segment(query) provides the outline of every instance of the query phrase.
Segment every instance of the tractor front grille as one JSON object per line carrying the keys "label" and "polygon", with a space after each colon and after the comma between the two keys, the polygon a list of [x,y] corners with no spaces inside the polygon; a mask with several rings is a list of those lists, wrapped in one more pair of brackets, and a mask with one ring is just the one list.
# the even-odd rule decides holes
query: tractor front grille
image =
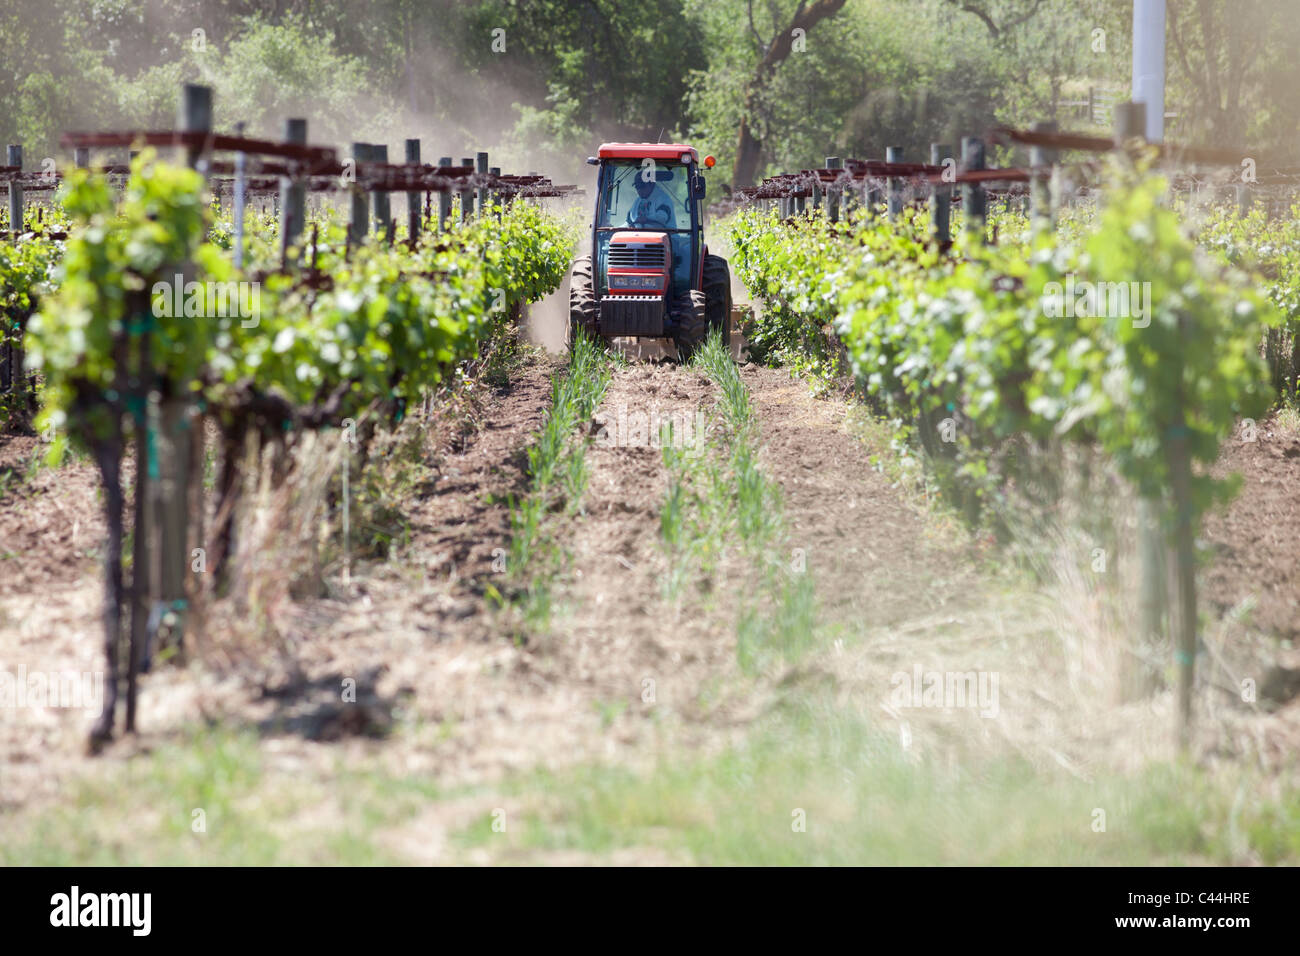
{"label": "tractor front grille", "polygon": [[666,265],[664,244],[660,243],[649,245],[610,245],[608,255],[608,266],[613,267],[662,268]]}
{"label": "tractor front grille", "polygon": [[664,332],[664,301],[662,296],[646,296],[625,295],[602,297],[600,305],[599,331],[602,335],[615,336],[662,336]]}

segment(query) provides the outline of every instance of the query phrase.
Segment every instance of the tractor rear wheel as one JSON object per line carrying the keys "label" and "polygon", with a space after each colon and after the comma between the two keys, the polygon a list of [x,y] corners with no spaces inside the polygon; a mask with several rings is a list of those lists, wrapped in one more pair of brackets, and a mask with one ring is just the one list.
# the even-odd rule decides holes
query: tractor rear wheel
{"label": "tractor rear wheel", "polygon": [[569,294],[570,310],[566,339],[569,350],[573,350],[580,335],[595,339],[599,313],[599,306],[596,299],[592,271],[592,260],[589,255],[576,259],[573,263]]}
{"label": "tractor rear wheel", "polygon": [[703,289],[707,304],[707,318],[710,329],[720,329],[723,347],[730,350],[731,316],[732,299],[729,267],[725,258],[714,255],[706,255],[703,264]]}
{"label": "tractor rear wheel", "polygon": [[673,311],[678,320],[677,329],[674,339],[680,362],[685,365],[705,342],[708,332],[707,301],[704,292],[692,290],[687,295],[675,300]]}

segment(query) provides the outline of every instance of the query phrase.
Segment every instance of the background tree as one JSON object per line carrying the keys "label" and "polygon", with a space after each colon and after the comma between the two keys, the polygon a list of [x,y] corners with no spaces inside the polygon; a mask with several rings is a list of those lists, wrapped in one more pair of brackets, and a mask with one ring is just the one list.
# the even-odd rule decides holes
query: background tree
{"label": "background tree", "polygon": [[767,18],[771,25],[770,33],[761,34],[755,22],[754,0],[746,2],[746,16],[757,62],[746,89],[741,116],[732,178],[734,186],[751,185],[759,165],[763,142],[755,133],[761,107],[760,102],[775,71],[793,53],[806,53],[809,32],[819,24],[843,10],[846,0],[816,0],[811,5],[801,0],[788,17],[783,16],[783,4],[770,0],[766,6]]}
{"label": "background tree", "polygon": [[[61,130],[171,125],[178,83],[197,80],[216,86],[219,130],[244,120],[251,132],[277,136],[290,113],[310,117],[312,141],[340,146],[395,130],[425,139],[430,156],[490,149],[501,164],[587,182],[583,158],[601,141],[687,138],[718,157],[720,177],[743,184],[779,169],[818,165],[828,152],[875,158],[895,144],[919,158],[932,140],[951,142],[998,124],[1054,118],[1065,128],[1087,128],[1090,117],[1077,107],[1097,87],[1119,100],[1128,95],[1132,0],[581,0],[10,0],[0,7],[0,140],[23,143],[33,161],[56,155]],[[1293,0],[1169,0],[1167,108],[1179,118],[1168,126],[1171,139],[1276,150],[1292,148],[1300,121],[1300,22]]]}
{"label": "background tree", "polygon": [[1280,3],[1275,0],[1235,0],[1231,4],[1212,0],[1177,0],[1169,4],[1167,55],[1179,110],[1188,114],[1187,132],[1206,143],[1253,145],[1257,142],[1294,145],[1300,80],[1300,65],[1295,54],[1300,48],[1300,7],[1293,3]]}

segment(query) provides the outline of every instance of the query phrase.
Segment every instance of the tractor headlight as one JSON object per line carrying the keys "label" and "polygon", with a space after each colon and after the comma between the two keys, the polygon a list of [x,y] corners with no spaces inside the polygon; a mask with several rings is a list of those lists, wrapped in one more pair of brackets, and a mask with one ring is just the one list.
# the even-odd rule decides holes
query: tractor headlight
{"label": "tractor headlight", "polygon": [[658,290],[662,283],[661,277],[650,275],[620,275],[614,274],[609,276],[609,285],[610,289],[631,290]]}

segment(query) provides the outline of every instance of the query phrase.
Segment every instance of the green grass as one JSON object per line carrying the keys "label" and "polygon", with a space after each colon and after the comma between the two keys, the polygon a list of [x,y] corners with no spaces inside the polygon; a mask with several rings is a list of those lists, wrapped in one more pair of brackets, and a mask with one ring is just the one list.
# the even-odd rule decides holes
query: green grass
{"label": "green grass", "polygon": [[[0,865],[382,865],[428,859],[426,813],[436,806],[456,806],[449,844],[436,855],[451,863],[483,850],[494,861],[545,862],[550,853],[579,852],[597,861],[631,850],[633,859],[752,865],[954,864],[1021,865],[1295,864],[1300,861],[1300,793],[1238,767],[1209,772],[1184,764],[1157,764],[1131,775],[1106,775],[1090,782],[1011,758],[978,761],[920,758],[902,748],[897,732],[837,699],[833,687],[791,686],[739,742],[716,753],[662,749],[650,769],[589,765],[558,771],[539,769],[495,785],[444,791],[430,775],[400,773],[376,755],[336,755],[296,770],[271,766],[254,733],[219,727],[195,729],[122,766],[67,782],[60,801],[0,819]],[[623,704],[597,704],[602,717],[613,722]],[[509,815],[505,833],[493,828],[498,807]],[[205,811],[205,833],[193,830],[195,808]],[[1105,831],[1094,830],[1098,809],[1105,812]]]}
{"label": "green grass", "polygon": [[688,596],[707,602],[726,548],[738,543],[759,577],[766,578],[769,564],[766,558],[781,533],[781,501],[779,488],[762,473],[757,460],[757,430],[748,392],[737,372],[733,361],[715,330],[693,358],[694,365],[706,373],[720,390],[717,408],[710,411],[703,435],[693,436],[703,447],[687,449],[675,442],[671,427],[666,425],[661,440],[663,462],[668,475],[668,487],[660,511],[660,537],[669,558],[669,572],[663,579],[664,598],[676,604],[688,595],[687,583],[698,585]]}
{"label": "green grass", "polygon": [[[739,662],[745,672],[783,674],[776,704],[720,755],[663,750],[649,772],[598,764],[558,773],[543,769],[511,779],[496,802],[514,809],[508,834],[495,831],[488,813],[459,832],[458,845],[517,861],[565,851],[590,854],[596,861],[622,851],[707,864],[1110,864],[1276,862],[1300,859],[1296,822],[1300,796],[1235,772],[1215,775],[1184,765],[1156,764],[1133,776],[1110,775],[1091,782],[1014,757],[991,756],[970,739],[929,740],[905,747],[893,720],[881,721],[839,696],[834,675],[798,665],[808,651],[826,645],[833,633],[817,617],[814,583],[808,574],[792,574],[772,556],[782,535],[779,492],[758,467],[753,409],[734,365],[712,342],[696,360],[718,385],[720,396],[706,455],[691,456],[663,441],[669,483],[660,514],[661,539],[674,564],[669,597],[682,593],[682,581],[703,577],[722,540],[737,540],[754,560],[754,574],[736,621]],[[1105,814],[1105,830],[1098,832],[1099,810]],[[688,595],[707,604],[708,594]]]}
{"label": "green grass", "polygon": [[550,516],[557,511],[573,515],[579,509],[588,476],[585,454],[589,439],[578,435],[578,428],[589,420],[601,401],[611,375],[611,364],[606,352],[586,337],[577,339],[568,365],[553,376],[551,404],[535,442],[528,448],[529,492],[510,501],[511,542],[507,562],[514,606],[519,607],[528,630],[541,631],[549,629],[553,604],[553,584],[565,565],[565,554],[555,535],[549,532]]}
{"label": "green grass", "polygon": [[[671,603],[677,603],[688,594],[687,584],[694,583],[697,587],[692,596],[707,594],[711,589],[723,548],[732,535],[734,526],[730,479],[715,445],[711,442],[697,453],[674,445],[671,426],[665,428],[661,441],[662,457],[668,476],[668,486],[660,511],[660,536],[669,560],[669,569],[662,581],[663,597]],[[703,435],[694,440],[704,441]]]}
{"label": "green grass", "polygon": [[[418,486],[424,471],[424,432],[409,418],[390,433],[378,432],[374,438],[369,461],[364,469],[352,464],[350,477],[351,535],[352,559],[385,559],[394,549],[410,546],[411,527],[405,506]],[[331,481],[342,496],[341,473],[332,476]]]}
{"label": "green grass", "polygon": [[[709,593],[688,594],[685,585],[715,564],[725,543],[741,544],[754,571],[735,622],[742,670],[780,676],[761,715],[722,748],[675,748],[668,738],[636,768],[590,764],[563,770],[538,769],[479,787],[444,790],[431,776],[390,768],[382,753],[314,756],[307,770],[276,764],[255,733],[218,727],[192,730],[144,755],[63,784],[58,801],[0,818],[0,864],[382,864],[420,859],[428,812],[453,821],[448,861],[548,862],[552,854],[586,853],[595,862],[668,859],[705,864],[827,864],[1103,865],[1300,863],[1300,791],[1236,762],[1209,769],[1158,762],[1130,775],[1100,771],[1090,781],[1015,757],[988,754],[974,735],[926,737],[905,748],[894,720],[844,694],[833,673],[803,662],[808,650],[826,646],[832,634],[818,619],[813,579],[777,561],[783,534],[778,490],[758,468],[752,406],[736,369],[705,348],[698,361],[719,385],[720,398],[705,455],[690,455],[663,442],[670,482],[659,519],[663,545],[683,568],[680,595],[707,605]],[[551,522],[578,507],[586,472],[571,464],[586,448],[578,429],[599,403],[609,374],[607,361],[597,354],[556,375],[551,412],[530,457],[530,505],[516,510],[529,550],[520,554],[538,621],[549,615],[550,580],[562,570],[563,553]],[[613,730],[628,704],[613,698],[592,704],[602,728]],[[195,807],[206,811],[206,833],[191,830]],[[507,811],[508,829],[495,828],[497,807]],[[1094,830],[1097,810],[1105,812],[1105,832]],[[719,707],[736,697],[729,683]]]}
{"label": "green grass", "polygon": [[[833,703],[832,694],[799,692],[749,734],[745,742],[711,758],[678,759],[667,753],[650,773],[591,766],[564,774],[541,771],[516,781],[502,802],[524,804],[508,834],[495,833],[480,820],[459,833],[458,843],[526,859],[530,852],[580,851],[598,857],[626,849],[649,848],[699,864],[797,865],[1131,865],[1262,862],[1271,864],[1300,861],[1300,793],[1265,794],[1247,774],[1213,776],[1185,765],[1155,765],[1132,777],[1112,776],[1090,782],[1037,769],[1015,758],[981,762],[978,767],[918,760],[903,751],[898,736]],[[1104,810],[1104,833],[1093,829]]]}
{"label": "green grass", "polygon": [[748,392],[729,353],[715,329],[694,359],[721,391],[720,405],[727,432],[724,441],[728,443],[731,490],[734,494],[736,522],[741,540],[754,551],[768,547],[778,534],[781,523],[781,500],[779,488],[762,473],[757,458],[758,438],[756,420]]}
{"label": "green grass", "polygon": [[[18,817],[0,818],[0,865],[388,865],[405,861],[399,841],[380,839],[416,819],[421,810],[445,796],[431,777],[393,774],[373,759],[335,754],[294,771],[268,766],[256,732],[219,726],[193,728],[144,755],[100,772],[70,779],[56,804],[32,807]],[[203,810],[203,832],[195,832],[195,810]]]}
{"label": "green grass", "polygon": [[671,480],[661,513],[661,533],[672,562],[667,582],[668,596],[676,600],[686,580],[695,575],[706,579],[721,546],[733,541],[739,544],[749,564],[749,584],[736,621],[739,660],[746,672],[758,672],[771,663],[794,661],[817,641],[814,586],[807,571],[792,572],[776,555],[788,552],[779,546],[784,536],[780,487],[763,473],[758,461],[758,428],[750,396],[728,351],[714,331],[693,360],[717,386],[720,396],[706,455],[688,456],[664,443],[664,459]]}
{"label": "green grass", "polygon": [[1285,402],[1278,408],[1275,420],[1275,426],[1280,430],[1293,436],[1300,436],[1300,409],[1293,403]]}
{"label": "green grass", "polygon": [[806,572],[788,575],[768,572],[768,586],[772,591],[772,601],[766,606],[744,608],[737,629],[737,653],[742,668],[749,673],[759,673],[774,663],[797,661],[825,638],[816,616],[816,598],[811,576]]}
{"label": "green grass", "polygon": [[[296,819],[311,812],[312,805],[331,798],[327,789],[284,778],[274,787],[264,770],[255,735],[218,728],[196,730],[105,774],[75,779],[57,804],[9,821],[0,843],[0,863],[30,865],[262,865],[276,863],[379,863],[386,858],[364,839],[355,839],[366,821],[344,811],[318,830],[306,825],[289,838],[285,831]],[[196,810],[202,811],[203,832],[195,832]]]}

